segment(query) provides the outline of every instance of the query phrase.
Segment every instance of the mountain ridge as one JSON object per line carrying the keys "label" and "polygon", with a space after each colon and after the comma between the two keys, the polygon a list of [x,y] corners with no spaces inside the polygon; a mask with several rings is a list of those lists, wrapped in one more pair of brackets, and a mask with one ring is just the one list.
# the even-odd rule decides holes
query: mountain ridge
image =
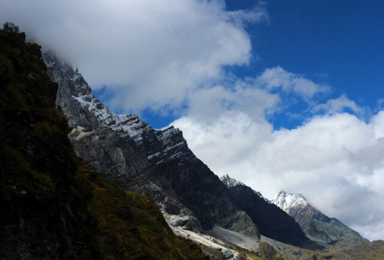
{"label": "mountain ridge", "polygon": [[72,130],[69,136],[78,156],[87,161],[98,170],[102,170],[113,180],[126,189],[154,198],[161,210],[169,214],[182,216],[184,220],[169,224],[183,225],[185,228],[199,231],[212,229],[216,225],[251,236],[258,240],[258,233],[257,228],[249,217],[232,197],[230,193],[225,186],[214,173],[192,153],[182,135],[181,131],[172,127],[157,131],[134,115],[119,116],[111,112],[98,100],[93,95],[88,85],[79,72],[74,70],[66,64],[60,62],[50,53],[44,53],[43,57],[48,67],[48,73],[59,86],[57,97],[57,105],[61,107],[68,120]]}
{"label": "mountain ridge", "polygon": [[285,212],[265,198],[258,192],[254,190],[242,183],[232,178],[228,175],[224,175],[220,179],[228,188],[237,201],[248,214],[258,227],[261,234],[265,236],[291,245],[314,249],[319,249],[321,248],[307,238],[293,218],[291,217]]}
{"label": "mountain ridge", "polygon": [[348,244],[363,244],[368,242],[368,240],[364,238],[357,232],[348,227],[335,218],[330,218],[314,207],[300,194],[285,193],[285,191],[281,191],[275,195],[271,201],[295,219],[305,233],[307,237],[327,247],[339,247]]}

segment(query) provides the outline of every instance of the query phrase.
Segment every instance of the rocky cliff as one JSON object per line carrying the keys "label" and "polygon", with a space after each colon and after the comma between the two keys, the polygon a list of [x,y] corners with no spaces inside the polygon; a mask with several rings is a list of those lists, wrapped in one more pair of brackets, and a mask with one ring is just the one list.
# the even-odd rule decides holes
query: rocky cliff
{"label": "rocky cliff", "polygon": [[368,242],[368,240],[363,238],[360,234],[345,225],[335,218],[330,218],[322,213],[311,205],[308,202],[301,194],[293,194],[280,191],[271,201],[295,219],[305,233],[307,237],[327,247],[340,247],[346,244],[363,244]]}
{"label": "rocky cliff", "polygon": [[55,109],[55,99],[58,86],[49,79],[40,51],[40,45],[25,43],[25,35],[14,30],[10,32],[0,31],[0,221],[0,259],[29,259],[34,260],[47,259],[206,259],[197,245],[175,236],[165,221],[153,200],[124,190],[108,179],[105,174],[96,172],[89,166],[77,158],[67,136],[68,128],[66,118]]}
{"label": "rocky cliff", "polygon": [[171,127],[161,130],[156,130],[142,121],[135,115],[117,115],[111,112],[98,100],[94,96],[81,74],[70,66],[57,60],[51,53],[45,53],[43,57],[48,69],[49,76],[59,85],[56,104],[61,108],[68,119],[71,130],[70,139],[78,156],[88,162],[98,170],[103,171],[125,189],[153,197],[157,204],[167,218],[169,225],[199,231],[212,229],[215,225],[256,238],[258,237],[257,227],[233,198],[229,191],[214,173],[191,152],[180,130]]}

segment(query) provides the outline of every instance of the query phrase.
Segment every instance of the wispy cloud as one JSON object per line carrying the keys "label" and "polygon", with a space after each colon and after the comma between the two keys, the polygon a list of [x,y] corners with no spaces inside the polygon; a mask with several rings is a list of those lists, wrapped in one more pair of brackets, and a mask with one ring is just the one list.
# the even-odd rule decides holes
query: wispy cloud
{"label": "wispy cloud", "polygon": [[349,99],[344,95],[341,95],[339,98],[335,99],[331,99],[326,102],[328,103],[316,105],[312,110],[313,113],[324,112],[331,114],[338,113],[345,111],[347,109],[349,109],[359,116],[361,116],[365,113],[364,108],[360,107],[353,101]]}
{"label": "wispy cloud", "polygon": [[231,20],[240,26],[244,26],[244,23],[250,23],[257,22],[263,20],[268,22],[269,24],[270,19],[264,4],[257,6],[250,10],[239,10],[227,12],[229,19]]}
{"label": "wispy cloud", "polygon": [[266,69],[261,76],[257,78],[257,83],[266,87],[266,88],[271,90],[276,89],[280,89],[285,92],[292,92],[296,94],[300,95],[307,100],[313,98],[315,94],[325,93],[330,91],[330,87],[326,85],[317,84],[310,80],[302,76],[289,72],[278,66],[277,67]]}

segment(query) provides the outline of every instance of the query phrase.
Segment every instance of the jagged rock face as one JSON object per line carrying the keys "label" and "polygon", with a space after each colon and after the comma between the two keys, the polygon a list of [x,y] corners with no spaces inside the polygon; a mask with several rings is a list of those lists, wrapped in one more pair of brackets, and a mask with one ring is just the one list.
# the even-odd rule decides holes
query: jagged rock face
{"label": "jagged rock face", "polygon": [[227,186],[236,200],[250,217],[257,226],[261,234],[268,237],[291,245],[314,248],[317,246],[309,240],[302,231],[300,227],[292,217],[278,207],[262,197],[262,195],[244,184],[235,180],[227,175],[220,178],[223,183]]}
{"label": "jagged rock face", "polygon": [[334,218],[330,218],[309,204],[307,200],[300,194],[292,194],[280,191],[271,201],[295,219],[309,239],[316,241],[328,247],[340,247],[346,244],[360,244],[367,243],[369,240],[362,238],[360,234],[346,226],[338,220]]}
{"label": "jagged rock face", "polygon": [[228,190],[218,177],[190,151],[181,131],[172,127],[161,130],[156,130],[139,119],[137,115],[117,115],[109,111],[99,100],[95,99],[90,88],[78,71],[74,71],[70,66],[60,62],[49,52],[43,55],[50,77],[60,85],[57,96],[57,104],[67,117],[71,128],[70,139],[78,156],[91,163],[97,170],[102,171],[124,188],[145,195],[153,197],[160,208],[168,218],[169,224],[196,230],[209,230],[216,224],[226,228],[256,237],[258,233],[257,228],[249,217],[235,201]]}

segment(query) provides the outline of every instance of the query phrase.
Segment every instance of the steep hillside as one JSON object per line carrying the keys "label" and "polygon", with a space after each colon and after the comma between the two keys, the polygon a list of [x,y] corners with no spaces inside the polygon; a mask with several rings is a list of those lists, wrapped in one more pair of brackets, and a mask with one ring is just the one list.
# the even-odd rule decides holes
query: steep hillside
{"label": "steep hillside", "polygon": [[68,129],[66,118],[55,109],[55,99],[58,86],[48,76],[38,45],[25,43],[25,33],[0,31],[0,209],[0,259],[162,259],[206,259],[197,245],[175,236],[169,227],[152,199],[125,191],[114,183],[108,180],[105,174],[95,172],[85,163],[77,158],[67,137]]}
{"label": "steep hillside", "polygon": [[277,206],[263,198],[261,194],[256,192],[244,184],[226,175],[226,176],[221,177],[221,181],[228,187],[234,197],[237,201],[258,227],[260,233],[265,236],[287,244],[304,247],[319,248],[316,244],[309,240],[302,231],[299,225],[295,221],[295,220]]}
{"label": "steep hillside", "polygon": [[330,218],[309,204],[307,200],[301,194],[292,194],[281,191],[272,198],[272,202],[282,209],[295,219],[306,235],[309,238],[328,247],[340,247],[346,244],[363,244],[369,241],[360,236],[360,234],[346,226],[335,218]]}
{"label": "steep hillside", "polygon": [[45,53],[44,57],[50,77],[59,84],[57,103],[63,110],[69,121],[69,125],[71,129],[70,138],[78,156],[87,161],[98,170],[103,171],[125,189],[153,197],[171,226],[197,231],[210,230],[216,225],[226,229],[250,236],[257,241],[258,237],[257,227],[233,198],[229,191],[214,173],[192,153],[182,135],[181,131],[172,127],[157,131],[134,115],[117,115],[109,111],[99,100],[95,99],[90,88],[80,73],[70,66],[59,61],[50,53]]}

